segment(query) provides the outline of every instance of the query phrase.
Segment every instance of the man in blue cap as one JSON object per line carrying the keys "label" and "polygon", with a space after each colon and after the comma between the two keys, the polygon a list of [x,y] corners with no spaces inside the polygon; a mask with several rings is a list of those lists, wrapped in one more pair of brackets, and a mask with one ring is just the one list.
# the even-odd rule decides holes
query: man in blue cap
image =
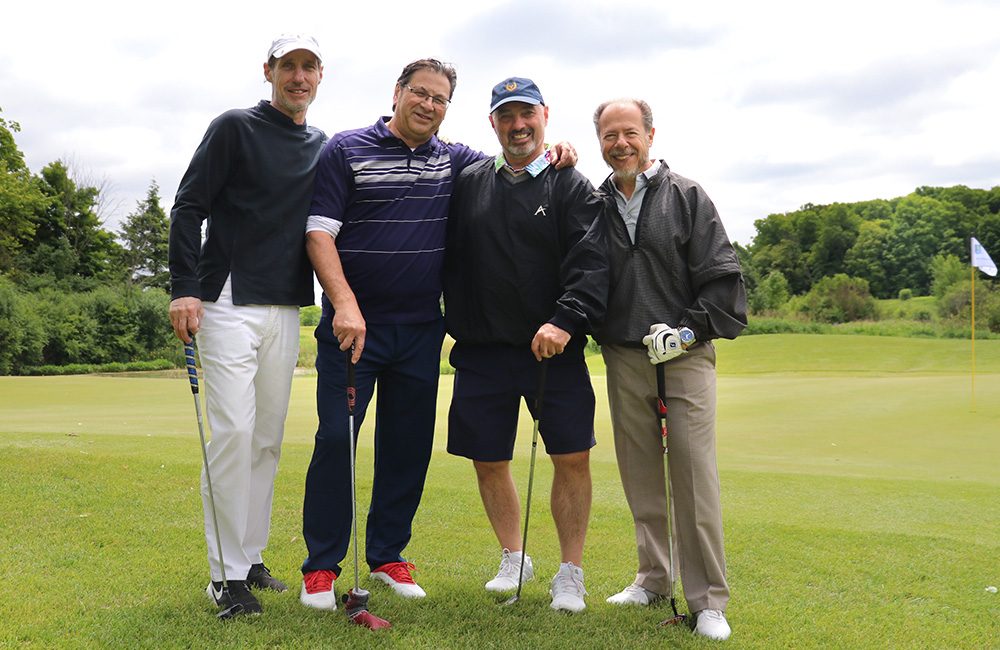
{"label": "man in blue cap", "polygon": [[[444,276],[446,330],[457,340],[449,358],[456,371],[449,421],[448,452],[472,459],[484,507],[502,550],[499,574],[485,585],[488,591],[510,591],[517,587],[523,561],[523,580],[533,579],[535,567],[522,550],[519,501],[510,470],[520,399],[526,399],[554,466],[551,507],[560,542],[561,564],[551,584],[552,609],[576,612],[585,609],[582,558],[591,502],[589,450],[595,443],[593,423],[595,400],[584,358],[586,337],[603,317],[608,284],[603,231],[596,222],[601,207],[588,180],[574,169],[554,169],[543,138],[549,111],[535,82],[514,76],[494,86],[489,118],[502,148],[502,154],[470,165],[459,175],[451,201]],[[532,402],[538,388],[541,361],[548,365],[540,414]]]}

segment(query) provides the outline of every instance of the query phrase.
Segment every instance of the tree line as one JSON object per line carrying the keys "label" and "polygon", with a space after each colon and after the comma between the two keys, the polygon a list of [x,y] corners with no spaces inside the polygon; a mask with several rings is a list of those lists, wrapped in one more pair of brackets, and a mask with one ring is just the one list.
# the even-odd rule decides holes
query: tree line
{"label": "tree line", "polygon": [[[950,187],[921,187],[904,197],[825,205],[808,204],[795,211],[770,215],[754,222],[756,233],[750,246],[737,246],[747,282],[751,312],[806,317],[828,322],[840,322],[874,317],[873,298],[908,298],[912,296],[935,296],[941,317],[967,320],[971,304],[970,236],[975,236],[996,259],[1000,259],[1000,186],[985,190],[958,185]],[[977,300],[977,313],[982,307],[989,330],[1000,333],[1000,299],[996,295],[995,281],[980,273]]]}
{"label": "tree line", "polygon": [[139,201],[116,234],[105,229],[99,212],[101,188],[78,182],[64,161],[49,162],[38,175],[30,172],[14,138],[20,125],[0,116],[0,374],[22,374],[40,367],[74,364],[96,365],[178,358],[167,315],[169,279],[167,267],[168,219],[160,204],[159,187],[151,181],[145,200]]}

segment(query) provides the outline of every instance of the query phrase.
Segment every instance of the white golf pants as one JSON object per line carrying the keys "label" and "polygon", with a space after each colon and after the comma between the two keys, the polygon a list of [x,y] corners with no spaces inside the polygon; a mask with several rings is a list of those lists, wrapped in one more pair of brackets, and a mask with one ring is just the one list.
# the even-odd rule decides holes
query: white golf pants
{"label": "white golf pants", "polygon": [[[252,564],[261,562],[261,554],[268,542],[273,491],[293,375],[299,351],[299,314],[296,306],[232,305],[230,283],[228,279],[217,301],[204,303],[205,314],[197,339],[204,378],[207,418],[211,433],[207,453],[227,580],[244,580]],[[212,580],[222,579],[206,477],[203,469],[201,483],[207,547]]]}

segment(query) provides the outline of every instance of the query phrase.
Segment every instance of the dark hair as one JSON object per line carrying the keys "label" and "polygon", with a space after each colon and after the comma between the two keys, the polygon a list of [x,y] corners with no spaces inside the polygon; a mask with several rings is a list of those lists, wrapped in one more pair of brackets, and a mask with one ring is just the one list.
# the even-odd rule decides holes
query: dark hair
{"label": "dark hair", "polygon": [[397,85],[402,86],[408,84],[415,73],[421,70],[426,70],[443,75],[449,80],[451,90],[449,94],[449,99],[453,96],[457,83],[457,73],[451,64],[442,62],[433,58],[427,58],[414,61],[405,66],[397,81]]}
{"label": "dark hair", "polygon": [[640,111],[642,118],[643,125],[647,133],[651,132],[653,127],[653,118],[652,111],[648,103],[643,100],[635,98],[620,98],[604,102],[597,107],[593,117],[594,126],[600,136],[599,125],[599,120],[605,109],[614,104],[631,104],[637,107]]}

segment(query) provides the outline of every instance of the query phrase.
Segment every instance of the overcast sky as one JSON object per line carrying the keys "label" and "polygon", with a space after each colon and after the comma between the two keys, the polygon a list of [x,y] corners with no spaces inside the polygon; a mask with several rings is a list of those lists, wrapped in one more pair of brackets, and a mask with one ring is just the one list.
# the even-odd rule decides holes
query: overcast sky
{"label": "overcast sky", "polygon": [[961,0],[797,2],[740,2],[477,0],[427,2],[226,2],[178,0],[167,2],[36,2],[19,0],[0,14],[0,105],[5,119],[21,123],[17,141],[33,172],[55,159],[69,160],[79,177],[108,184],[112,208],[106,227],[114,229],[156,179],[168,210],[182,174],[211,119],[228,108],[250,106],[271,94],[261,69],[272,37],[285,31],[313,33],[323,47],[325,75],[307,121],[329,133],[370,124],[390,110],[394,82],[405,62],[430,55],[453,63],[459,74],[458,87],[441,134],[491,153],[499,148],[487,120],[490,89],[506,76],[528,76],[536,80],[551,110],[547,140],[570,140],[580,152],[579,169],[597,185],[607,174],[590,119],[598,102],[618,96],[641,96],[653,107],[656,133],[652,154],[701,184],[715,201],[732,240],[750,244],[756,219],[809,204],[902,196],[922,185],[988,188],[1000,184],[1000,2]]}

